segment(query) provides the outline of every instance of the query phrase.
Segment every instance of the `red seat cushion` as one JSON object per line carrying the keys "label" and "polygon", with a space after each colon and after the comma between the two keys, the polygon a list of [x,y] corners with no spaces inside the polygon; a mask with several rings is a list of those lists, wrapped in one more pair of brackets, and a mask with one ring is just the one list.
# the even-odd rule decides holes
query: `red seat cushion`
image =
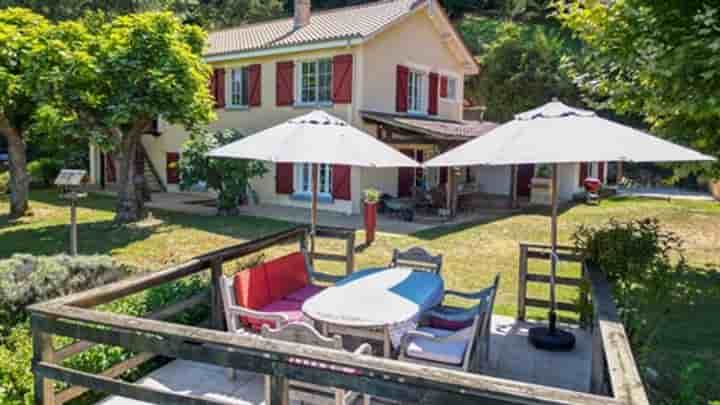
{"label": "red seat cushion", "polygon": [[[281,313],[287,315],[290,322],[298,322],[303,320],[303,314],[301,310],[302,303],[296,301],[280,300],[271,303],[259,309],[259,311],[269,313]],[[261,331],[262,325],[266,324],[273,328],[277,327],[276,322],[257,318],[248,317],[248,322],[255,331]]]}
{"label": "red seat cushion", "polygon": [[433,328],[451,331],[457,331],[463,329],[472,325],[474,320],[475,319],[464,320],[460,321],[458,320],[454,320],[444,319],[439,317],[435,317],[431,316],[429,319],[429,325]]}
{"label": "red seat cushion", "polygon": [[235,276],[233,284],[235,291],[237,304],[242,307],[253,309],[259,309],[269,304],[271,300],[269,292],[267,277],[263,263],[255,267],[238,272]]}
{"label": "red seat cushion", "polygon": [[305,267],[305,258],[302,253],[298,252],[265,263],[266,274],[271,302],[278,301],[299,290],[309,284],[309,277]]}
{"label": "red seat cushion", "polygon": [[311,297],[315,295],[324,289],[323,287],[310,284],[301,289],[294,292],[289,295],[284,299],[288,300],[295,301],[303,303],[304,302]]}

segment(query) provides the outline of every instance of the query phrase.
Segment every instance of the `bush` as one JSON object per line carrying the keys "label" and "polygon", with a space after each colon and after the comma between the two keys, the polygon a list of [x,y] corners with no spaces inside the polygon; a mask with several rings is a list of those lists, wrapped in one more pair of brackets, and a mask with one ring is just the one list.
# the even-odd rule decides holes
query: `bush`
{"label": "bush", "polygon": [[15,254],[10,259],[0,260],[0,322],[4,325],[11,326],[25,318],[25,307],[31,304],[107,283],[116,280],[128,272],[127,268],[116,263],[108,256],[79,256],[73,257],[65,255],[49,256],[36,256],[21,254]]}
{"label": "bush", "polygon": [[9,172],[0,172],[0,195],[8,194],[9,190],[9,186],[10,176]]}
{"label": "bush", "polygon": [[[0,404],[19,405],[33,405],[33,376],[31,370],[32,348],[30,332],[26,322],[14,327],[7,338],[1,341],[0,350]],[[207,288],[207,282],[200,277],[195,276],[148,290],[102,306],[97,309],[134,316],[139,316],[183,300]],[[122,348],[103,345],[96,345],[90,349],[64,361],[63,366],[91,373],[98,373],[134,355]],[[208,308],[200,306],[177,316],[171,321],[186,324],[196,324],[207,317]],[[55,344],[60,346],[71,343],[69,338],[56,338]],[[91,394],[87,394],[86,401],[81,398],[72,403],[92,403],[94,399]]]}
{"label": "bush", "polygon": [[40,158],[29,163],[27,167],[28,171],[33,183],[43,186],[49,186],[53,184],[57,176],[62,169],[64,164],[63,160],[48,158]]}

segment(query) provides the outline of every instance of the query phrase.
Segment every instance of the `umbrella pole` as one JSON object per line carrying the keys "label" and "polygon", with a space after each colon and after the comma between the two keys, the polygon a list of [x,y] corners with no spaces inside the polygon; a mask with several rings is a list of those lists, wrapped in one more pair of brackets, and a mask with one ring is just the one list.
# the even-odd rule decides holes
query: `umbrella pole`
{"label": "umbrella pole", "polygon": [[312,192],[311,215],[311,249],[310,253],[311,261],[314,257],[316,244],[315,240],[317,223],[317,216],[318,194],[318,185],[319,169],[317,163],[313,163],[311,168],[312,172]]}
{"label": "umbrella pole", "polygon": [[550,292],[549,327],[538,326],[530,329],[528,336],[530,341],[536,348],[545,350],[558,351],[569,351],[573,349],[575,344],[575,338],[573,334],[563,330],[557,329],[556,323],[557,319],[556,284],[556,277],[558,257],[557,254],[558,226],[557,222],[558,212],[558,164],[552,164],[552,173],[551,198],[552,202],[551,225],[551,255]]}
{"label": "umbrella pole", "polygon": [[558,226],[557,222],[558,210],[558,180],[557,165],[556,163],[552,165],[552,191],[551,235],[551,263],[550,286],[550,301],[551,305],[549,315],[549,321],[550,333],[555,333],[556,329],[556,285],[557,263],[557,254]]}

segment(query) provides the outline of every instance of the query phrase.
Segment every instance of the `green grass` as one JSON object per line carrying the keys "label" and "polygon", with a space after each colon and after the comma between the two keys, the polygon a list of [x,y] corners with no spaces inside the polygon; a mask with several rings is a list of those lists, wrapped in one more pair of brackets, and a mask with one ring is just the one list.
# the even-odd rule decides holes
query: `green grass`
{"label": "green grass", "polygon": [[[579,205],[561,212],[559,234],[561,243],[567,243],[578,224],[601,224],[611,218],[624,219],[655,217],[685,240],[688,260],[697,270],[686,283],[693,294],[688,297],[686,305],[678,306],[668,317],[659,334],[656,350],[649,354],[645,363],[658,370],[661,376],[675,382],[680,372],[694,361],[704,365],[697,377],[707,398],[720,398],[720,383],[715,377],[720,370],[720,323],[716,320],[720,305],[720,203],[689,202],[636,199],[614,199],[605,201],[598,207]],[[185,261],[198,254],[258,237],[293,226],[287,222],[245,217],[225,218],[196,216],[154,210],[152,218],[135,225],[119,227],[112,226],[114,199],[93,195],[82,202],[79,212],[79,245],[81,254],[106,253],[125,263],[150,271]],[[545,210],[529,210],[521,214],[476,224],[437,228],[409,236],[381,234],[372,246],[357,253],[356,264],[360,268],[389,262],[392,249],[420,245],[445,255],[444,276],[448,289],[475,290],[488,285],[495,273],[502,273],[501,286],[496,305],[497,314],[515,315],[517,295],[518,241],[547,242],[549,237],[549,219]],[[0,259],[18,252],[37,254],[60,253],[66,249],[69,213],[67,203],[59,199],[54,191],[33,191],[31,205],[34,215],[13,223],[7,220],[8,205],[6,199],[0,199]],[[343,252],[341,242],[321,241],[320,250]],[[559,290],[559,299],[572,302],[578,294],[571,287]],[[546,298],[547,288],[531,284],[530,295]],[[344,270],[341,264],[323,264],[321,270],[338,273]],[[270,250],[266,255],[274,257],[295,247],[281,246]],[[531,271],[548,273],[548,264],[532,263]],[[563,265],[560,274],[578,274],[578,266]],[[528,316],[541,318],[545,311],[532,310]],[[358,233],[358,241],[364,240],[364,235]],[[226,270],[234,269],[231,263]]]}

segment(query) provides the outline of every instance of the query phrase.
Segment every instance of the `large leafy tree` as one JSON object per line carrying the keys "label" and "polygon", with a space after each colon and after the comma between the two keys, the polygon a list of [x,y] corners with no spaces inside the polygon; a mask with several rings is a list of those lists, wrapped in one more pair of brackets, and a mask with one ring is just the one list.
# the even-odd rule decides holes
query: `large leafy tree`
{"label": "large leafy tree", "polygon": [[210,159],[205,156],[208,152],[216,148],[241,139],[245,136],[237,130],[210,131],[200,130],[192,134],[190,138],[183,144],[183,153],[180,160],[181,186],[187,190],[202,181],[218,192],[218,210],[219,214],[233,213],[240,202],[247,198],[246,193],[251,179],[265,174],[267,170],[262,162],[246,160],[230,159]]}
{"label": "large leafy tree", "polygon": [[64,36],[65,25],[55,26],[42,17],[26,9],[9,8],[0,11],[0,95],[0,135],[6,139],[9,155],[10,181],[10,218],[17,218],[29,212],[28,197],[30,179],[27,170],[27,145],[31,134],[37,132],[38,116],[42,109],[43,99],[36,91],[43,84],[40,80],[40,76],[48,76],[59,69],[54,60],[35,57],[51,44],[56,47],[56,51],[72,55],[75,41],[57,41]]}
{"label": "large leafy tree", "polygon": [[[720,156],[720,44],[720,4],[703,0],[669,0],[660,2],[651,0],[622,0],[607,2],[594,0],[582,2],[557,1],[558,15],[563,24],[574,32],[587,46],[587,57],[577,61],[575,78],[582,88],[599,100],[598,106],[623,114],[643,116],[654,132],[712,155]],[[720,178],[720,168],[717,164],[712,168],[702,170],[716,178]]]}
{"label": "large leafy tree", "polygon": [[153,119],[160,116],[164,121],[191,129],[209,122],[213,117],[212,102],[207,85],[211,68],[201,58],[206,38],[205,32],[196,26],[182,24],[178,18],[168,12],[150,12],[119,17],[109,21],[85,21],[89,32],[87,52],[84,58],[67,58],[49,48],[46,58],[57,58],[65,64],[63,69],[46,78],[47,86],[56,96],[42,110],[42,122],[55,130],[89,138],[105,150],[113,153],[118,163],[118,200],[115,222],[128,222],[140,219],[145,215],[142,189],[143,183],[142,173],[136,173],[134,161],[143,135],[151,127]]}
{"label": "large leafy tree", "polygon": [[563,56],[572,49],[567,39],[559,33],[543,27],[525,27],[517,23],[508,22],[499,27],[496,38],[484,47],[480,61],[483,70],[480,75],[469,80],[466,86],[466,96],[475,102],[487,106],[486,119],[493,121],[504,122],[513,118],[514,114],[530,109],[547,102],[556,97],[570,104],[579,104],[580,92],[571,79],[565,72],[562,66]]}

